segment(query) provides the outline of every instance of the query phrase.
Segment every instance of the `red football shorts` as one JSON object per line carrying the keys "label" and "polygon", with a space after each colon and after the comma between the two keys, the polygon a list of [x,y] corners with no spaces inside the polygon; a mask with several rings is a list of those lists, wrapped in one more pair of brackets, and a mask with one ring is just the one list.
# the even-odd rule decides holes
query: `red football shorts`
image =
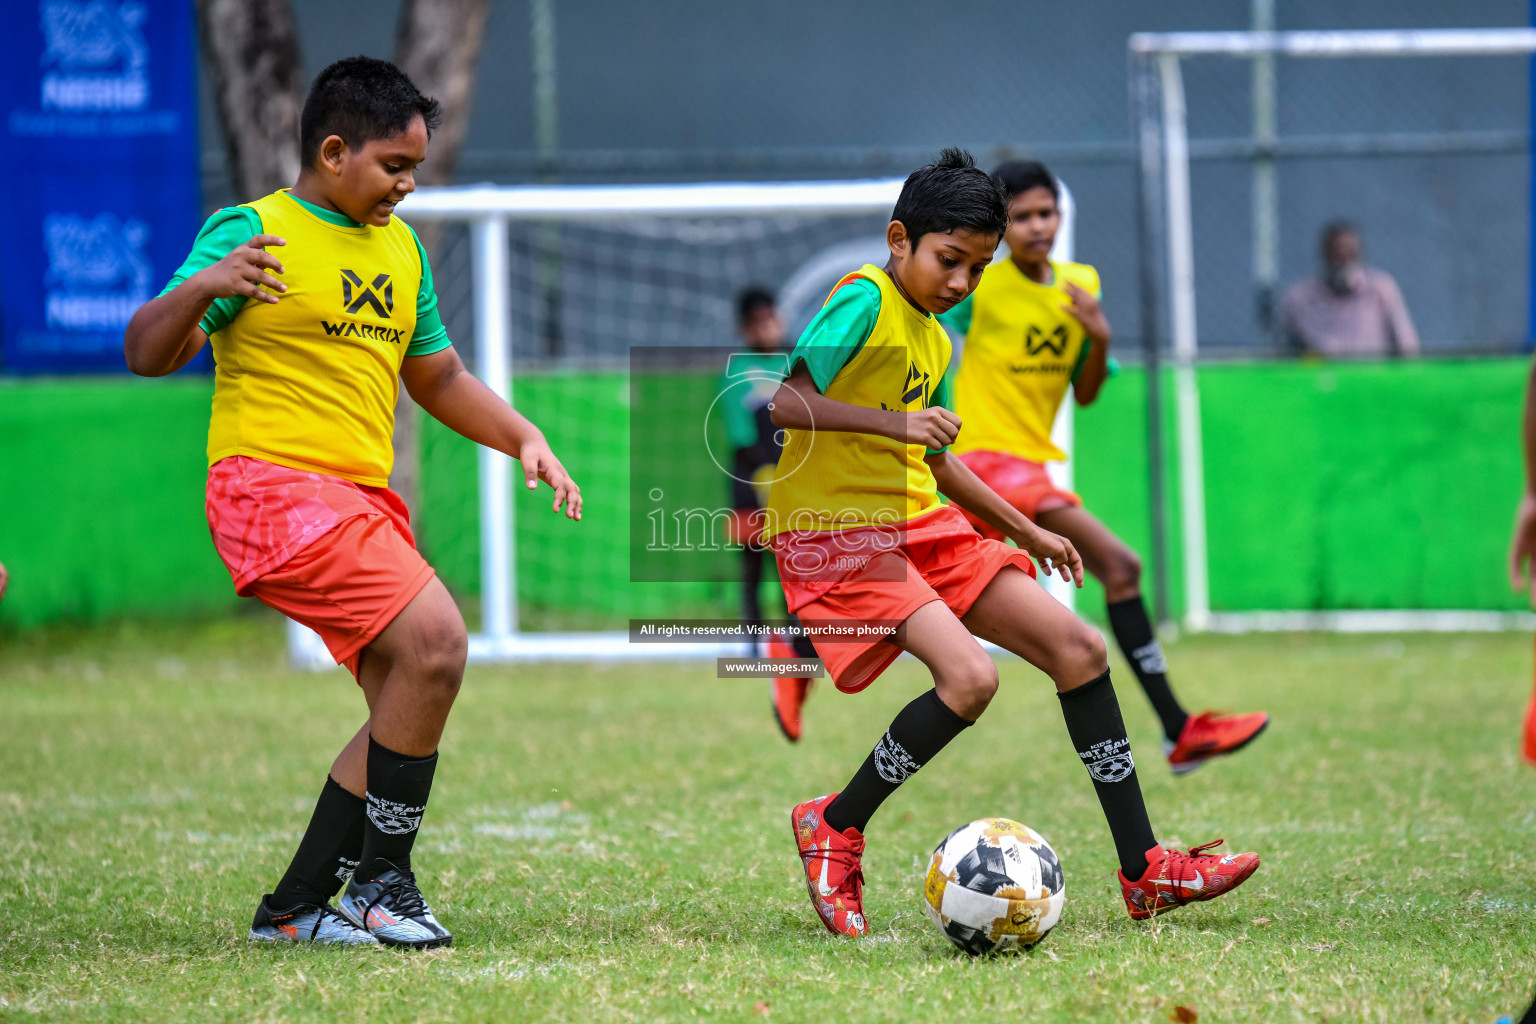
{"label": "red football shorts", "polygon": [[209,470],[206,509],[214,544],[241,596],[251,596],[319,633],[334,659],[357,675],[361,653],[428,583],[434,573],[416,549],[405,504],[390,488],[363,486],[337,477],[290,468],[246,456],[234,456],[219,461]]}
{"label": "red football shorts", "polygon": [[[942,601],[958,617],[964,616],[988,584],[1006,566],[1014,564],[1034,577],[1036,568],[1024,552],[1005,543],[979,536],[956,507],[944,505],[902,524],[887,547],[856,566],[838,571],[834,558],[805,558],[828,546],[828,534],[781,534],[774,539],[774,549],[788,610],[811,628],[823,623],[900,622],[931,601]],[[812,640],[837,688],[855,693],[871,684],[902,652],[888,634],[864,639]],[[817,572],[796,568],[814,560]]]}
{"label": "red football shorts", "polygon": [[[976,450],[963,453],[958,457],[986,484],[1033,522],[1039,513],[1083,504],[1078,494],[1057,488],[1050,478],[1045,464],[1024,459],[1007,452],[988,450]],[[993,526],[966,512],[966,517],[978,533],[987,538],[1002,540],[1005,536]]]}

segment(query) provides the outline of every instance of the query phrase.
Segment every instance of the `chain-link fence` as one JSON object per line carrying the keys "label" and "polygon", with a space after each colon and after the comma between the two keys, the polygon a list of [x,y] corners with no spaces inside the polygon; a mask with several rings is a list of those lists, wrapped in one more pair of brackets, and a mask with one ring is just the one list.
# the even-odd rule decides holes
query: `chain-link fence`
{"label": "chain-link fence", "polygon": [[[596,0],[565,0],[554,8],[554,103],[539,107],[531,68],[530,2],[497,4],[487,30],[475,104],[458,174],[459,180],[610,182],[900,176],[950,143],[966,145],[986,164],[1022,154],[1042,159],[1071,184],[1079,202],[1078,257],[1099,266],[1123,356],[1138,351],[1135,159],[1127,110],[1126,39],[1136,31],[1245,30],[1264,18],[1279,30],[1527,25],[1531,14],[1524,0],[1364,0],[1344,5],[1317,0],[1187,0],[1175,5],[978,2],[938,12],[916,0],[835,6],[786,0],[771,15],[738,5],[605,5]],[[1397,278],[1428,352],[1514,350],[1528,340],[1530,68],[1524,57],[1276,62],[1269,135],[1248,61],[1208,59],[1187,66],[1201,347],[1208,354],[1266,355],[1282,351],[1264,309],[1288,284],[1316,272],[1318,229],[1331,218],[1349,218],[1361,226],[1369,260]],[[314,71],[330,59],[342,26],[349,48],[389,52],[389,19],[360,26],[345,0],[321,0],[299,11],[306,61]],[[548,279],[539,301],[533,354],[580,358],[604,339],[567,329],[556,301],[571,302],[572,290]],[[1254,182],[1274,168],[1273,237],[1256,243]],[[221,159],[206,142],[209,204],[233,201],[221,177]],[[562,238],[533,239],[547,268]]]}

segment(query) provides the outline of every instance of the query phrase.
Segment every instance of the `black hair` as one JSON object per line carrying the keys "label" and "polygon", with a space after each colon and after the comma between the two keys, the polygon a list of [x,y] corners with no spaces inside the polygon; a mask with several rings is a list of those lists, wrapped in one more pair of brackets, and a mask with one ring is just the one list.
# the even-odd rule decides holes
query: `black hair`
{"label": "black hair", "polygon": [[892,214],[892,219],[903,223],[914,250],[923,234],[965,229],[1001,237],[1006,229],[1008,198],[1004,187],[997,179],[978,168],[972,156],[962,149],[951,147],[943,150],[938,160],[915,170],[907,177]]}
{"label": "black hair", "polygon": [[1006,161],[991,172],[1002,184],[1009,194],[1010,200],[1034,188],[1046,188],[1059,205],[1060,197],[1060,187],[1054,175],[1040,162],[1029,160]]}
{"label": "black hair", "polygon": [[335,134],[356,150],[371,140],[395,137],[409,129],[413,117],[421,115],[429,135],[440,125],[441,113],[437,100],[424,96],[399,68],[389,62],[360,55],[335,61],[320,72],[311,85],[301,113],[300,132],[301,159],[304,167],[312,166],[325,138]]}
{"label": "black hair", "polygon": [[772,309],[776,306],[776,299],[774,293],[762,286],[752,286],[743,290],[737,297],[738,323],[746,324],[758,311],[765,308]]}
{"label": "black hair", "polygon": [[1360,230],[1354,222],[1344,219],[1335,219],[1325,224],[1322,230],[1320,238],[1320,247],[1325,250],[1339,237],[1343,235],[1354,235],[1357,239],[1361,237]]}

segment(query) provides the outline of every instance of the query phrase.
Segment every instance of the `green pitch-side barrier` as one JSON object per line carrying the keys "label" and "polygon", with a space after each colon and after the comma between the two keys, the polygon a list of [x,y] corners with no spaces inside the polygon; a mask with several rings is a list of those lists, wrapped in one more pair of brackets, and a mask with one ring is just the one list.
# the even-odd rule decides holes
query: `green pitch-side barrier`
{"label": "green pitch-side barrier", "polygon": [[[1526,361],[1502,358],[1386,364],[1231,364],[1204,367],[1200,376],[1206,474],[1211,603],[1216,611],[1410,608],[1512,610],[1523,606],[1504,581],[1504,552],[1522,477],[1518,434]],[[206,378],[172,380],[0,381],[0,558],[12,572],[11,592],[0,605],[0,626],[21,627],[50,621],[222,614],[240,606],[208,539],[203,510],[203,446],[212,383]],[[586,511],[579,526],[548,513],[547,490],[517,494],[517,563],[524,626],[530,628],[610,628],[633,616],[733,614],[738,601],[725,555],[716,582],[630,583],[628,542],[630,509],[628,385],[622,373],[520,375],[515,384],[517,405],[542,426],[585,491]],[[1087,505],[1146,557],[1150,549],[1143,377],[1129,369],[1077,418],[1077,483]],[[446,582],[471,605],[478,586],[478,503],[473,446],[429,421],[422,428],[421,543]],[[666,381],[685,436],[710,396],[714,379],[701,375]],[[701,495],[726,494],[706,460],[692,481]],[[1090,617],[1102,612],[1102,595],[1090,584],[1080,605]],[[1173,565],[1178,566],[1176,495],[1169,495]]]}

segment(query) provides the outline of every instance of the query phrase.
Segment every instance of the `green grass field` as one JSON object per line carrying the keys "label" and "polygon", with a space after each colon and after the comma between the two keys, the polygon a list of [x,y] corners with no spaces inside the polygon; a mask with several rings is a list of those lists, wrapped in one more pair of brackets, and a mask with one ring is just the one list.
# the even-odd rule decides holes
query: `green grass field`
{"label": "green grass field", "polygon": [[[7,733],[0,757],[0,1020],[671,1020],[675,1019],[1165,1021],[1183,1004],[1205,1021],[1491,1021],[1526,1004],[1535,986],[1536,773],[1516,760],[1518,723],[1531,672],[1528,636],[1194,638],[1169,645],[1175,679],[1191,703],[1272,711],[1269,734],[1229,763],[1175,781],[1159,763],[1150,711],[1118,659],[1115,673],[1159,837],[1186,845],[1220,837],[1263,854],[1262,869],[1237,894],[1138,925],[1127,918],[1112,882],[1113,852],[1084,770],[1071,752],[1049,684],[1018,661],[1002,662],[1003,690],[985,718],[903,789],[871,824],[866,903],[872,938],[840,941],[823,932],[806,899],[786,820],[792,802],[840,786],[901,704],[929,684],[917,663],[902,661],[865,695],[813,694],[806,742],[792,749],[771,726],[762,684],[715,680],[706,665],[472,667],[448,734],[415,863],[456,947],[428,954],[252,947],[243,938],[257,899],[283,869],[334,751],[361,721],[361,699],[343,673],[299,674],[285,668],[277,622],[258,616],[202,626],[56,631],[0,637],[0,701]],[[920,878],[931,848],[952,827],[986,814],[1017,817],[1046,834],[1063,857],[1069,893],[1063,924],[1031,954],[977,961],[953,951],[921,913]]]}

